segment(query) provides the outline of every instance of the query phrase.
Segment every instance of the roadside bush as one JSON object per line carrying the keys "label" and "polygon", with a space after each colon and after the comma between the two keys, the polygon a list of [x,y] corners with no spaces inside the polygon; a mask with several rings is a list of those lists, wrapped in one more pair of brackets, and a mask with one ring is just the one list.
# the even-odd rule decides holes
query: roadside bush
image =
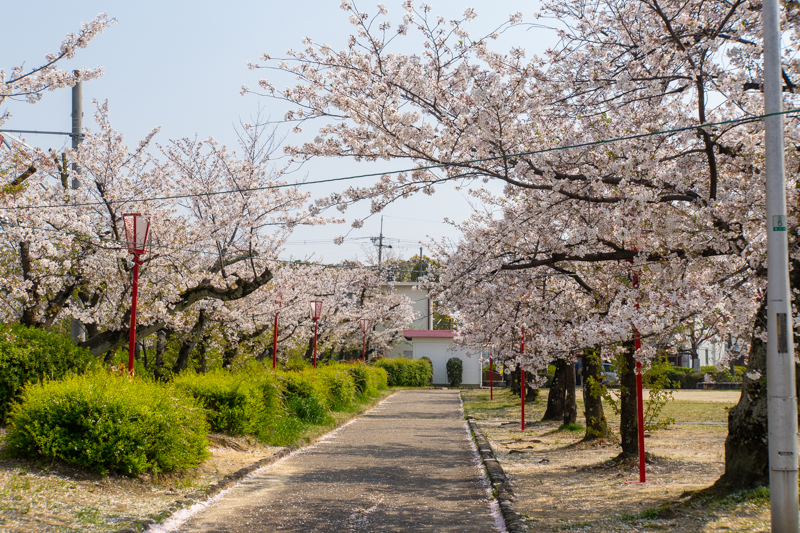
{"label": "roadside bush", "polygon": [[364,398],[369,398],[377,395],[379,390],[384,390],[387,386],[387,375],[385,370],[377,368],[359,362],[349,366],[347,370],[353,379],[356,390],[356,396]]}
{"label": "roadside bush", "polygon": [[453,387],[458,387],[462,384],[463,370],[463,364],[460,358],[452,357],[446,362],[446,371],[449,384]]}
{"label": "roadside bush", "polygon": [[325,424],[329,419],[329,415],[326,400],[327,393],[321,381],[311,372],[285,372],[278,375],[284,386],[284,398],[288,409],[304,423],[315,424]]}
{"label": "roadside bush", "polygon": [[385,370],[388,376],[388,386],[420,387],[428,385],[432,378],[432,367],[426,362],[420,359],[390,358],[387,358],[376,361],[372,360],[374,366]]}
{"label": "roadside bush", "polygon": [[427,357],[422,357],[420,359],[428,363],[430,367],[431,371],[431,377],[428,383],[429,386],[432,382],[433,370],[433,363],[431,359]]}
{"label": "roadside bush", "polygon": [[689,389],[697,389],[697,384],[703,381],[705,376],[703,373],[697,372],[693,372],[693,373],[686,375],[684,379],[684,387],[682,388]]}
{"label": "roadside bush", "polygon": [[669,369],[665,370],[665,375],[670,383],[669,388],[686,388],[686,377],[692,373],[692,368],[679,367],[671,366]]}
{"label": "roadside bush", "polygon": [[735,373],[731,374],[730,370],[726,368],[719,370],[714,366],[701,366],[700,371],[701,374],[709,374],[714,382],[741,382],[747,367],[735,367]]}
{"label": "roadside bush", "polygon": [[311,363],[302,358],[298,356],[293,356],[283,363],[282,368],[285,371],[301,371],[313,368],[312,367]]}
{"label": "roadside bush", "polygon": [[235,373],[220,369],[214,370],[205,374],[199,374],[189,371],[182,374],[174,379],[175,386],[187,392],[196,399],[205,410],[207,420],[212,430],[233,435],[251,434],[263,439],[270,430],[283,411],[278,380],[271,373],[253,366]]}
{"label": "roadside bush", "polygon": [[322,381],[326,390],[326,403],[329,408],[334,411],[340,411],[345,410],[351,406],[355,402],[356,396],[356,386],[352,375],[349,371],[348,365],[338,364],[328,366],[320,367],[316,369],[315,373]]}
{"label": "roadside bush", "polygon": [[71,341],[56,334],[39,329],[15,325],[11,327],[0,325],[0,425],[5,421],[10,405],[19,394],[27,383],[34,383],[43,379],[56,380],[72,374],[81,374],[92,368],[100,368],[101,363],[86,350],[75,346]]}
{"label": "roadside bush", "polygon": [[143,472],[166,472],[195,466],[207,457],[207,424],[202,410],[190,396],[172,386],[119,376],[101,370],[78,376],[71,376],[61,381],[50,381],[26,386],[21,395],[21,402],[12,406],[9,417],[8,449],[13,454],[58,459],[105,473],[112,471],[134,476]]}

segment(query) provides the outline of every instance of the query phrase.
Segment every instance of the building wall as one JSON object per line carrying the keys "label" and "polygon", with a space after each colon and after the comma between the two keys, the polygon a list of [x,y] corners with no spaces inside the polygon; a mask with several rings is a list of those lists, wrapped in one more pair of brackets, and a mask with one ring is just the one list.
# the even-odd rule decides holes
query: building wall
{"label": "building wall", "polygon": [[450,350],[453,340],[449,338],[413,338],[413,355],[415,359],[426,357],[430,358],[433,364],[433,385],[448,385],[446,366],[447,360],[453,357],[461,358],[463,367],[462,384],[469,386],[480,386],[480,369],[479,353],[468,356],[465,349],[458,348],[454,350]]}
{"label": "building wall", "polygon": [[[406,329],[428,329],[428,302],[427,291],[418,289],[416,282],[395,282],[385,286],[385,290],[392,290],[400,294],[404,294],[411,300],[415,318],[412,323],[405,326]],[[404,340],[397,343],[386,357],[413,357],[413,347],[410,341]]]}

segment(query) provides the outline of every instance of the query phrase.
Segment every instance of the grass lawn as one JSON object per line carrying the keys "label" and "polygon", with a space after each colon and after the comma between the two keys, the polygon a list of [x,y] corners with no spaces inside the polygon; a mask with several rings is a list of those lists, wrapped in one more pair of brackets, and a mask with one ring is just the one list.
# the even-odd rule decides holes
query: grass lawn
{"label": "grass lawn", "polygon": [[[469,389],[462,392],[466,414],[473,415],[492,443],[498,459],[511,479],[516,496],[514,504],[531,531],[641,532],[648,531],[730,531],[765,532],[770,531],[768,489],[763,488],[722,497],[689,498],[694,492],[712,485],[724,469],[724,441],[727,434],[727,413],[738,399],[738,391],[676,391],[663,413],[679,422],[666,429],[647,434],[645,448],[654,458],[647,466],[648,485],[625,483],[638,480],[638,462],[616,463],[610,461],[621,451],[616,440],[582,443],[583,431],[558,430],[560,424],[539,422],[546,408],[547,391],[543,390],[538,402],[526,404],[526,432],[519,431],[520,401],[505,389],[495,389],[493,402],[487,390]],[[612,430],[618,436],[618,417],[605,405]],[[582,394],[578,391],[578,423],[584,425]]]}

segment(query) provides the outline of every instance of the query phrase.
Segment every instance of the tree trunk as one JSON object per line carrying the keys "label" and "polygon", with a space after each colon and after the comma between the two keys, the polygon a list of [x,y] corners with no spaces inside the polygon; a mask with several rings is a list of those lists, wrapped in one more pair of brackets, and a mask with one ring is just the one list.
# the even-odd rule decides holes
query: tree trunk
{"label": "tree trunk", "polygon": [[565,372],[571,370],[569,365],[564,359],[558,359],[555,366],[556,368],[554,377],[549,391],[547,407],[542,419],[544,421],[549,420],[560,421],[564,419],[565,403],[565,395],[566,391],[565,382],[567,381]]}
{"label": "tree trunk", "polygon": [[202,340],[199,344],[198,353],[198,371],[204,375],[207,371],[207,363],[208,341],[208,336],[204,336]]}
{"label": "tree trunk", "polygon": [[602,365],[600,358],[600,348],[584,350],[582,373],[584,406],[585,412],[586,433],[583,440],[587,441],[600,438],[604,439],[610,436],[607,422],[602,405],[602,398],[599,392],[595,393],[592,392],[592,384],[596,384],[601,381]]}
{"label": "tree trunk", "polygon": [[619,457],[624,458],[638,455],[637,413],[635,358],[635,349],[633,341],[624,343],[625,351],[621,356],[620,373],[620,428],[622,451]]}
{"label": "tree trunk", "polygon": [[[729,411],[728,424],[728,434],[725,444],[725,472],[714,485],[719,488],[741,489],[769,484],[767,406],[766,345],[755,333],[758,328],[766,329],[766,297],[759,307],[752,336],[747,366],[747,374],[743,377],[742,392],[738,404]],[[746,376],[755,372],[761,374],[758,380],[752,380]]]}
{"label": "tree trunk", "polygon": [[229,343],[226,347],[223,352],[222,359],[222,368],[226,369],[230,368],[234,360],[238,350]]}
{"label": "tree trunk", "polygon": [[508,375],[507,383],[510,390],[513,395],[520,396],[521,387],[520,386],[521,369],[518,364]]}
{"label": "tree trunk", "polygon": [[198,315],[198,319],[192,330],[188,336],[183,342],[179,351],[178,357],[173,368],[173,372],[177,374],[186,369],[190,360],[190,356],[199,341],[206,323],[206,315],[205,310],[201,310]]}
{"label": "tree trunk", "polygon": [[577,420],[576,389],[576,380],[575,367],[573,361],[565,361],[567,370],[564,373],[564,379],[565,397],[564,404],[563,423],[566,425],[571,424],[575,424]]}
{"label": "tree trunk", "polygon": [[162,380],[164,376],[163,370],[164,368],[164,357],[167,347],[167,333],[164,329],[157,333],[157,338],[155,358],[155,363],[154,376],[156,380]]}

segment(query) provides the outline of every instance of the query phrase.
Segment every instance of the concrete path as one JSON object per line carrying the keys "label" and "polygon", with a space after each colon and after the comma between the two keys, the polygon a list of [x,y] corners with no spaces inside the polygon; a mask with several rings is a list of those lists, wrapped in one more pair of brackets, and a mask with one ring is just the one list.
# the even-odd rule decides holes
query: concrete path
{"label": "concrete path", "polygon": [[219,500],[174,530],[183,532],[228,533],[293,532],[497,532],[466,429],[458,392],[442,390],[399,391],[371,411],[326,439],[263,470],[239,484]]}

